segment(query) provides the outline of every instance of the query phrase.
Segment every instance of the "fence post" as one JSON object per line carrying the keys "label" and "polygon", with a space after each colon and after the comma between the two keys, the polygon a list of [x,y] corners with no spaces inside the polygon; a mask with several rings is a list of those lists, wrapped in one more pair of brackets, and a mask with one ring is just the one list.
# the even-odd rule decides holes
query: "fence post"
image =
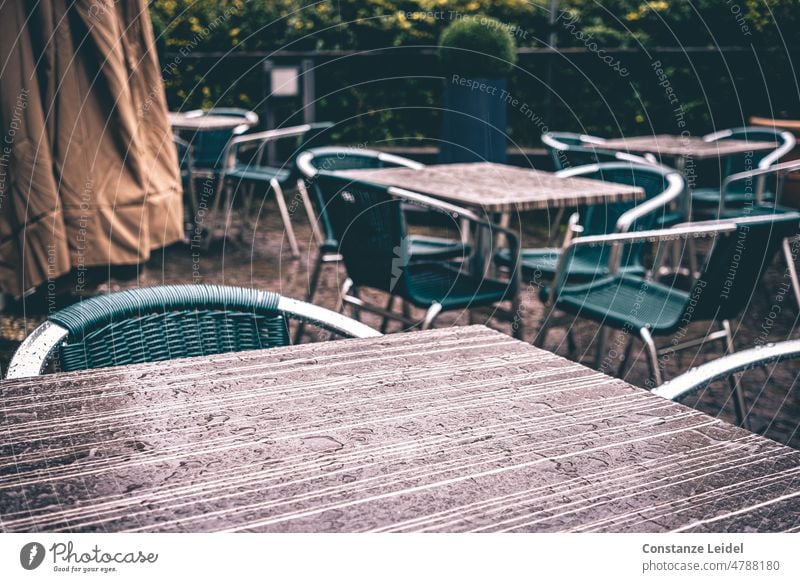
{"label": "fence post", "polygon": [[545,105],[545,118],[549,127],[556,127],[553,117],[554,108],[553,106],[554,80],[553,69],[557,51],[558,37],[556,26],[559,0],[550,0],[549,28],[550,28],[548,43],[552,52],[547,55],[546,82],[547,82],[547,95]]}
{"label": "fence post", "polygon": [[302,102],[304,123],[309,124],[316,121],[315,108],[315,102],[316,98],[315,91],[315,75],[314,60],[310,58],[302,59],[301,67],[302,69]]}

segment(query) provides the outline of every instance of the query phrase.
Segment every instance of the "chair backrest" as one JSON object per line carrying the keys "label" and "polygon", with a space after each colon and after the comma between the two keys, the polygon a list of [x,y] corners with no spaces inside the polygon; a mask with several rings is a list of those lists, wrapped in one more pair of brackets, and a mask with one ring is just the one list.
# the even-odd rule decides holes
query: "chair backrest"
{"label": "chair backrest", "polygon": [[[380,335],[364,325],[322,308],[285,298],[276,293],[245,288],[213,285],[172,285],[128,290],[88,299],[56,312],[21,345],[9,367],[9,377],[17,376],[38,366],[40,372],[53,350],[58,358],[60,370],[71,371],[283,346],[290,344],[287,317],[306,319],[331,331],[345,335],[361,337]],[[39,358],[42,362],[29,362],[30,357]]]}
{"label": "chair backrest", "polygon": [[242,124],[233,128],[196,132],[191,141],[193,148],[193,161],[196,167],[206,169],[219,167],[224,163],[223,155],[230,139],[245,132],[248,128],[258,122],[258,115],[254,112],[239,108],[212,108],[201,113],[205,115],[214,115],[241,118]]}
{"label": "chair backrest", "polygon": [[737,155],[727,156],[724,161],[723,172],[723,178],[736,173],[768,167],[776,163],[794,148],[796,141],[792,133],[782,129],[757,126],[749,126],[729,129],[710,134],[703,138],[709,142],[732,139],[750,141],[760,141],[773,142],[777,144],[775,150],[767,150],[755,151]]}
{"label": "chair backrest", "polygon": [[331,240],[336,240],[330,221],[327,215],[323,193],[317,179],[318,172],[333,172],[339,170],[372,169],[390,167],[403,167],[418,169],[424,166],[412,160],[374,150],[366,149],[337,147],[313,148],[305,151],[297,156],[296,164],[317,210],[319,220],[326,239]]}
{"label": "chair backrest", "polygon": [[322,198],[322,206],[330,221],[332,238],[339,243],[339,251],[342,256],[349,276],[356,286],[365,286],[403,295],[405,288],[405,268],[408,263],[409,252],[406,237],[406,228],[400,201],[388,194],[388,188],[320,171],[315,178]]}
{"label": "chair backrest", "polygon": [[691,301],[684,313],[684,319],[702,321],[732,319],[741,314],[747,307],[764,272],[768,268],[785,239],[800,234],[800,212],[782,212],[734,219],[737,225],[735,231],[718,235],[701,271],[701,275],[690,290]]}
{"label": "chair backrest", "polygon": [[[583,140],[583,135],[570,132],[549,132],[542,135],[541,139],[547,150],[555,169],[560,170],[577,165],[584,165],[579,163],[575,164],[569,162],[566,152],[573,148],[578,148],[579,150],[587,145]],[[599,160],[595,160],[585,163],[593,163]],[[580,151],[577,157],[580,158]]]}
{"label": "chair backrest", "polygon": [[[620,218],[638,205],[648,201],[666,192],[670,187],[669,176],[679,176],[675,170],[662,166],[650,164],[649,165],[616,162],[589,165],[560,172],[559,175],[574,177],[579,177],[640,187],[645,191],[645,199],[638,201],[589,205],[584,213],[583,234],[589,236],[610,234],[616,230]],[[599,268],[606,266],[611,247],[604,246],[596,248],[588,247],[579,249],[578,254],[587,257],[591,256]],[[624,247],[621,265],[630,266],[640,264],[645,245],[637,243]],[[645,230],[654,227],[658,216],[668,212],[668,207],[664,206],[655,211],[646,214],[635,221],[629,230]]]}
{"label": "chair backrest", "polygon": [[617,162],[627,162],[647,165],[655,163],[643,157],[621,152],[604,149],[602,144],[604,139],[598,137],[565,132],[550,132],[542,136],[542,141],[546,147],[556,170],[562,170],[591,164]]}
{"label": "chair backrest", "polygon": [[[666,191],[669,186],[668,176],[676,173],[672,168],[650,164],[649,165],[620,162],[593,164],[570,170],[559,172],[559,176],[585,178],[634,186],[642,188],[645,192],[645,200],[592,205],[588,206],[584,214],[583,227],[583,235],[602,235],[614,232],[619,218],[626,212],[645,201],[652,199]],[[647,229],[653,226],[658,215],[652,212],[636,222],[635,230]]]}

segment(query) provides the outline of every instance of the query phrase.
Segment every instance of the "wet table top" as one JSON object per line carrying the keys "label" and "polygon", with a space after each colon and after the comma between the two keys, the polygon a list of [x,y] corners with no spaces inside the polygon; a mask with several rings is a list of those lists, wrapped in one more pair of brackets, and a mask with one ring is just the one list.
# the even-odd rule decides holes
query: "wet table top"
{"label": "wet table top", "polygon": [[598,148],[622,151],[637,154],[651,153],[667,157],[688,157],[699,159],[721,158],[726,156],[751,152],[775,149],[779,144],[771,142],[731,139],[727,139],[708,142],[699,136],[659,135],[642,136],[605,140]]}
{"label": "wet table top", "polygon": [[800,453],[481,326],[469,326],[91,371],[2,382],[0,525],[3,531],[263,531],[267,532],[462,531],[800,531]]}
{"label": "wet table top", "polygon": [[482,209],[488,212],[521,212],[527,210],[629,201],[644,198],[644,191],[640,188],[627,185],[580,178],[560,178],[555,173],[501,164],[483,162],[474,163],[429,165],[421,169],[388,168],[340,171],[336,173],[352,178],[414,191],[462,206]]}
{"label": "wet table top", "polygon": [[168,121],[174,130],[199,131],[211,131],[229,129],[233,129],[242,125],[249,126],[253,125],[247,120],[237,116],[191,114],[176,112],[168,112]]}

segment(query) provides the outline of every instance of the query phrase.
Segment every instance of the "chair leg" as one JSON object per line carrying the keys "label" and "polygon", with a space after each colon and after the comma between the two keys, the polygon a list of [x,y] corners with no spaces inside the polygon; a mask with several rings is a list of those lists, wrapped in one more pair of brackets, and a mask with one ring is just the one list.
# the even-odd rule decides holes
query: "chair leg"
{"label": "chair leg", "polygon": [[567,329],[566,335],[568,354],[569,359],[575,359],[577,352],[577,346],[574,335],[573,330],[573,325],[571,324]]}
{"label": "chair leg", "polygon": [[627,344],[624,353],[623,358],[618,369],[617,368],[616,376],[621,378],[625,377],[623,375],[626,370],[629,359],[633,349],[634,343],[634,339],[632,335],[628,335]]}
{"label": "chair leg", "polygon": [[343,283],[340,292],[337,308],[337,313],[343,314],[346,304],[344,300],[344,297],[349,294],[350,291],[353,287],[353,281],[348,277]]}
{"label": "chair leg", "polygon": [[300,195],[310,224],[315,238],[320,245],[324,242],[324,238],[320,228],[319,221],[308,193],[304,180],[298,178],[297,183],[297,188]]}
{"label": "chair leg", "polygon": [[223,230],[223,238],[227,239],[230,236],[232,219],[233,208],[235,193],[232,186],[229,185],[225,187],[225,202],[223,210],[224,211]]}
{"label": "chair leg", "polygon": [[[224,209],[227,205],[228,191],[225,174],[221,173],[215,185],[215,194],[211,210],[206,215],[209,220],[207,227],[207,235],[202,245],[203,250],[208,251],[215,236],[219,219],[220,208]],[[223,197],[225,197],[226,201],[222,201]],[[208,180],[211,178],[204,178]]]}
{"label": "chair leg", "polygon": [[[734,399],[734,406],[738,424],[742,427],[750,431],[750,425],[743,393],[743,389],[741,385],[742,374],[733,374],[727,379]],[[729,320],[722,320],[721,326],[725,332],[726,348],[726,355],[736,352],[731,327]]]}
{"label": "chair leg", "polygon": [[[385,308],[386,312],[392,312],[393,308],[396,297],[395,295],[390,294]],[[384,316],[381,324],[380,331],[383,334],[385,334],[389,321],[389,316]]]}
{"label": "chair leg", "polygon": [[595,366],[598,370],[605,356],[605,349],[608,339],[610,333],[610,329],[602,324],[598,331],[598,336],[597,341],[595,362]]}
{"label": "chair leg", "polygon": [[[324,265],[323,257],[322,253],[318,253],[314,268],[312,272],[305,300],[309,303],[313,302],[322,269]],[[301,321],[298,324],[294,339],[295,344],[300,342],[304,332],[305,323]]]}
{"label": "chair leg", "polygon": [[798,275],[791,248],[790,239],[783,239],[783,253],[788,273],[789,273],[793,291],[798,308],[800,310],[800,280],[798,279]]}
{"label": "chair leg", "polygon": [[699,277],[699,272],[697,258],[697,252],[695,242],[693,238],[688,238],[686,245],[686,251],[688,254],[688,260],[689,264],[690,276],[693,280]]}
{"label": "chair leg", "polygon": [[554,310],[551,308],[546,307],[543,315],[540,321],[539,329],[534,339],[533,344],[536,347],[542,348],[545,344],[550,325],[550,320]]}
{"label": "chair leg", "polygon": [[557,212],[551,224],[551,229],[547,241],[547,245],[550,246],[554,244],[558,240],[560,233],[560,226],[562,222],[565,211],[565,207],[560,207]]}
{"label": "chair leg", "polygon": [[426,330],[431,328],[435,320],[441,312],[442,308],[441,304],[437,303],[433,303],[429,308],[426,313],[425,317],[422,324],[422,329]]}
{"label": "chair leg", "polygon": [[295,258],[299,258],[300,252],[293,228],[283,192],[277,180],[273,178],[270,182],[271,187],[275,193],[281,216],[288,239],[292,256]]}
{"label": "chair leg", "polygon": [[657,349],[649,329],[645,328],[640,328],[640,336],[645,346],[647,352],[650,371],[652,380],[655,382],[655,386],[660,386],[663,382],[662,374],[659,366]]}

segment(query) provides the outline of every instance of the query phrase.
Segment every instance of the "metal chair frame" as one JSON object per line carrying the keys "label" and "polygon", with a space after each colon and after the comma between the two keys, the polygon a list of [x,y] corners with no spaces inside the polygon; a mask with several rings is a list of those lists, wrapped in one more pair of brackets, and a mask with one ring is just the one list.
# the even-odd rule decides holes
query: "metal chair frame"
{"label": "metal chair frame", "polygon": [[[646,165],[659,165],[657,159],[651,154],[640,156],[612,150],[602,150],[604,138],[589,135],[565,132],[549,132],[541,136],[542,141],[550,153],[551,159],[557,172],[575,169],[583,166],[571,166],[564,164],[559,154],[561,152],[569,152],[583,154],[594,159],[595,163],[604,163],[599,157],[607,156],[605,163],[621,162]],[[556,227],[548,238],[547,244],[552,245],[558,237],[560,226],[564,220],[565,208],[561,207],[557,211],[552,223]],[[506,216],[501,224],[507,227]]]}
{"label": "metal chair frame", "polygon": [[[245,121],[229,130],[214,130],[217,131],[228,131],[233,139],[234,138],[245,133],[259,122],[259,117],[257,113],[243,108],[219,107],[206,110],[198,109],[185,112],[183,116],[190,117],[200,117],[206,115],[219,115],[235,117],[240,117]],[[194,178],[212,179],[218,176],[218,171],[213,168],[205,168],[193,167]],[[221,157],[224,161],[224,149]]]}
{"label": "metal chair frame", "polygon": [[[311,301],[316,293],[322,269],[327,265],[337,265],[344,259],[338,252],[326,252],[322,247],[325,237],[320,227],[320,220],[309,195],[308,187],[313,184],[319,172],[327,169],[318,169],[314,164],[314,158],[331,155],[354,156],[374,159],[389,166],[402,167],[418,170],[424,168],[424,164],[403,157],[374,150],[360,148],[322,147],[302,152],[297,156],[296,163],[299,171],[303,177],[297,180],[297,187],[303,201],[304,206],[316,240],[320,248],[311,273],[306,297],[306,301]],[[296,341],[298,342],[303,332],[302,326],[297,329]],[[386,318],[382,326],[382,331],[386,330]],[[404,205],[404,210],[408,210],[410,205]],[[404,304],[404,310],[409,309]]]}
{"label": "metal chair frame", "polygon": [[[720,202],[718,216],[724,216],[727,211],[725,204],[725,198],[732,184],[751,181],[756,177],[755,200],[756,206],[763,207],[766,177],[774,174],[776,179],[776,196],[779,196],[784,182],[789,175],[800,172],[800,160],[787,161],[766,167],[738,173],[728,176],[723,183],[721,190]],[[793,292],[798,307],[800,310],[800,281],[791,248],[792,241],[800,240],[800,236],[789,239],[784,239],[782,251],[784,261],[789,274]],[[779,202],[779,198],[776,198],[775,203]]]}
{"label": "metal chair frame", "polygon": [[[577,223],[578,217],[573,214],[555,277],[548,298],[539,331],[533,343],[539,347],[543,347],[558,301],[558,297],[565,280],[564,273],[573,250],[583,246],[612,245],[612,250],[609,257],[608,272],[613,275],[619,271],[624,245],[640,242],[658,243],[686,239],[706,238],[736,231],[738,225],[762,222],[764,217],[755,216],[731,220],[709,221],[679,225],[669,229],[634,232],[626,232],[597,236],[578,236],[583,230]],[[700,346],[710,341],[725,341],[727,354],[735,350],[729,319],[720,322],[720,330],[707,334],[703,337],[686,341],[660,348],[656,346],[654,339],[648,328],[639,328],[638,335],[646,349],[651,376],[656,385],[662,385],[663,379],[658,362],[658,356]],[[632,350],[634,335],[630,336],[618,374],[623,374]],[[659,266],[666,245],[659,244],[654,261],[654,271]],[[744,406],[741,392],[737,391],[737,407]],[[600,343],[604,338],[604,333],[601,332]],[[598,353],[602,352],[603,346],[599,346]],[[795,213],[800,220],[800,214]]]}
{"label": "metal chair frame", "polygon": [[[183,183],[184,179],[188,190],[184,193],[188,199],[189,203],[189,211],[191,214],[191,220],[184,220],[185,227],[190,224],[195,225],[196,221],[199,204],[196,194],[195,183],[196,176],[193,167],[192,148],[191,144],[177,135],[173,134],[173,140],[178,150],[178,157],[179,171]],[[190,239],[194,232],[185,230],[185,237]],[[190,227],[193,231],[194,226]]]}
{"label": "metal chair frame", "polygon": [[[42,374],[48,363],[69,334],[68,330],[54,322],[46,321],[34,330],[22,343],[15,353],[10,363],[6,378],[23,378]],[[278,301],[278,310],[290,318],[305,323],[309,323],[326,330],[346,337],[357,338],[378,337],[383,334],[374,329],[343,315],[315,305],[281,296]]]}
{"label": "metal chair frame", "polygon": [[[740,380],[740,374],[758,367],[793,359],[800,357],[800,340],[789,340],[781,342],[772,343],[733,353],[706,363],[690,370],[652,390],[653,393],[667,399],[680,402],[687,397],[705,388],[713,382],[724,379],[728,379],[734,392],[741,391],[738,387]],[[737,420],[742,426],[747,426],[747,414],[741,403],[737,408]]]}
{"label": "metal chair frame", "polygon": [[[223,158],[224,162],[217,189],[211,214],[216,217],[219,213],[221,204],[225,212],[224,227],[225,233],[229,231],[231,219],[234,191],[227,174],[234,169],[240,152],[244,149],[257,148],[256,154],[251,165],[255,167],[262,165],[264,155],[274,143],[280,140],[302,136],[313,130],[329,126],[321,123],[319,124],[305,124],[291,127],[252,133],[233,138],[227,145]],[[269,188],[274,192],[290,248],[291,253],[294,258],[300,258],[300,253],[287,205],[283,188],[277,178],[272,178],[269,182]],[[252,198],[255,184],[250,184],[243,206],[249,211],[249,202]],[[243,212],[243,219],[249,223],[249,212]],[[294,167],[286,168],[294,173]]]}
{"label": "metal chair frame", "polygon": [[[387,191],[390,195],[402,201],[436,211],[443,212],[462,224],[469,223],[492,233],[498,233],[505,236],[515,262],[510,270],[509,283],[511,308],[507,313],[497,308],[496,313],[507,314],[512,318],[520,311],[518,264],[519,248],[518,240],[514,232],[481,217],[470,210],[411,191],[390,186]],[[344,282],[340,294],[339,310],[342,314],[346,306],[350,305],[354,312],[354,318],[358,321],[360,309],[384,317],[381,330],[385,328],[388,319],[395,320],[409,326],[417,326],[421,323],[410,317],[408,304],[404,301],[402,315],[392,311],[395,295],[390,294],[387,305],[384,309],[367,303],[359,297],[359,289],[349,277]],[[443,310],[442,305],[434,301],[427,309],[421,325],[423,330],[432,328],[436,320]],[[521,335],[521,325],[515,329],[515,335]]]}

